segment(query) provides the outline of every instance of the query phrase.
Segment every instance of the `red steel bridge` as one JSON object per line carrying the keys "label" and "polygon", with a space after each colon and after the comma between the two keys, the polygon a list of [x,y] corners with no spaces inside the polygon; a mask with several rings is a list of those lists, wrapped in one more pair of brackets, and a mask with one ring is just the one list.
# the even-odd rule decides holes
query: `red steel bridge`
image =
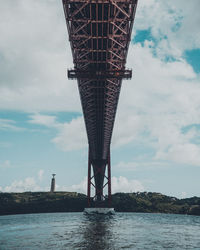
{"label": "red steel bridge", "polygon": [[[87,193],[89,206],[100,206],[108,200],[108,207],[111,203],[111,176],[110,147],[112,134],[121,86],[122,79],[131,79],[132,75],[132,71],[125,68],[129,44],[131,40],[131,34],[138,0],[63,0],[64,10],[71,48],[73,57],[74,69],[68,71],[68,78],[77,80],[87,133],[89,147],[88,162],[88,188]],[[95,192],[92,196],[92,186]],[[105,188],[107,191],[107,197],[105,194]]]}

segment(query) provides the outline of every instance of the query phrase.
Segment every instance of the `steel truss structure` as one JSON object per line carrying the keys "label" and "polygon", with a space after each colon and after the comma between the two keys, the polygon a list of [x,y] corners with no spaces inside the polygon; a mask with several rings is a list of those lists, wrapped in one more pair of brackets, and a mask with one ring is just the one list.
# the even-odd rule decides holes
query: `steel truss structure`
{"label": "steel truss structure", "polygon": [[[68,70],[68,77],[71,79],[77,79],[80,96],[88,138],[89,149],[88,164],[88,201],[90,206],[92,201],[96,200],[98,205],[105,199],[104,190],[107,186],[108,192],[108,200],[111,201],[111,177],[110,154],[110,147],[113,128],[117,107],[121,87],[122,79],[130,79],[133,71],[125,69],[125,65],[128,51],[135,14],[137,4],[137,0],[63,0],[64,11],[67,25],[73,58],[74,66],[74,70]],[[95,190],[94,197],[91,197],[91,187],[93,186]]]}

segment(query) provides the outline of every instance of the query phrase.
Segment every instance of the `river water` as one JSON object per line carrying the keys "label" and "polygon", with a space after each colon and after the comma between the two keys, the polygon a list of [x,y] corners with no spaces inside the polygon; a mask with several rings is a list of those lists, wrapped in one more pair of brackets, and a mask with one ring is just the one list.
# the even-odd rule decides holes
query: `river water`
{"label": "river water", "polygon": [[36,214],[18,215],[0,216],[0,250],[7,250],[12,249],[26,250],[31,249],[35,250],[39,249],[43,250],[48,249],[63,249],[76,250],[83,249],[87,250],[126,249],[149,249],[153,250],[168,249],[200,249],[200,217],[181,215],[129,213],[118,213],[109,216],[101,215],[96,216],[92,215],[85,215],[82,213],[53,213],[49,214]]}

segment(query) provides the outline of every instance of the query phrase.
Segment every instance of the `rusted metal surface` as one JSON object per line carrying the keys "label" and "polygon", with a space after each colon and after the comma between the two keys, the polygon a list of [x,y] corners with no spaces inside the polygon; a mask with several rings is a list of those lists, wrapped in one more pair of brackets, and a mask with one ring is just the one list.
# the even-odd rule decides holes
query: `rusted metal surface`
{"label": "rusted metal surface", "polygon": [[132,77],[132,70],[128,70],[114,71],[92,71],[80,70],[76,70],[72,69],[74,70],[68,70],[68,78],[71,79],[79,79],[77,78],[86,79],[96,79],[94,80],[105,79],[115,78],[117,77],[119,79],[131,79]]}
{"label": "rusted metal surface", "polygon": [[[67,25],[73,58],[74,66],[74,70],[68,70],[68,77],[72,79],[77,79],[88,139],[89,149],[89,165],[93,167],[93,176],[88,176],[88,186],[93,185],[96,191],[95,198],[99,201],[104,199],[103,189],[106,183],[108,184],[108,196],[111,196],[110,163],[110,146],[113,128],[117,107],[121,87],[122,79],[130,79],[133,71],[125,69],[125,65],[128,51],[136,8],[138,0],[63,0],[64,11]],[[106,166],[108,169],[108,176],[105,175]],[[91,192],[88,187],[88,194],[90,199]],[[89,174],[91,175],[91,170],[88,165]],[[90,181],[94,178],[94,182]]]}

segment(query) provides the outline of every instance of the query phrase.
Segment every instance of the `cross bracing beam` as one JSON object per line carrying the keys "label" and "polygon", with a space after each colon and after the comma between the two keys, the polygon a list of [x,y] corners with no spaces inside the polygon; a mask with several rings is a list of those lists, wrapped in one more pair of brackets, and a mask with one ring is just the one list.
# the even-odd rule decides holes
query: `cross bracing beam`
{"label": "cross bracing beam", "polygon": [[[95,200],[102,201],[104,194],[103,190],[108,184],[108,195],[111,195],[110,166],[110,145],[119,96],[121,87],[122,79],[130,79],[132,76],[132,71],[125,68],[128,49],[131,37],[131,33],[137,4],[137,0],[63,0],[63,4],[72,52],[74,65],[74,70],[68,70],[68,77],[71,79],[77,79],[88,139],[89,148],[88,181],[88,195],[90,199],[91,194],[90,187],[95,186]],[[91,165],[93,170],[93,177],[91,173]],[[109,172],[105,175],[106,168]]]}

